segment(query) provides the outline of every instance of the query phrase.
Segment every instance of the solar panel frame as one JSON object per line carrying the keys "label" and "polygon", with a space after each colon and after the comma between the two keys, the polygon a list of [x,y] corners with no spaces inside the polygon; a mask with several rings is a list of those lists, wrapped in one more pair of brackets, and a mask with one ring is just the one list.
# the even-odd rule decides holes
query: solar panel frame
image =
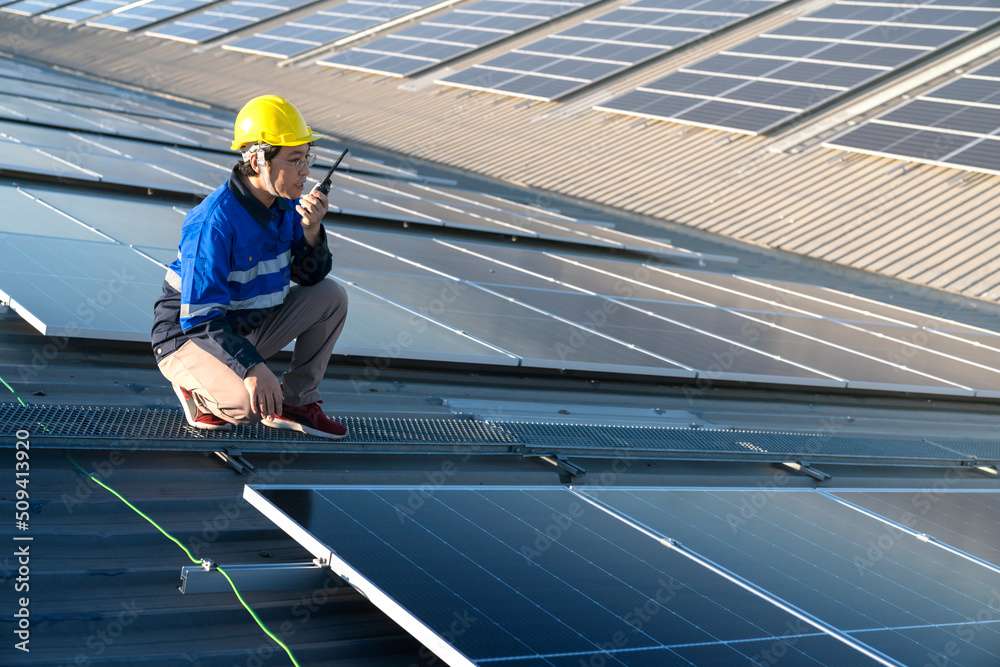
{"label": "solar panel frame", "polygon": [[[527,488],[511,489],[448,487],[413,499],[413,489],[254,487],[246,486],[243,497],[317,557],[322,559],[446,662],[453,665],[576,665],[588,655],[600,656],[605,664],[653,665],[674,664],[688,655],[698,662],[709,657],[721,659],[721,664],[752,656],[757,649],[785,638],[794,646],[802,634],[826,636],[809,642],[821,664],[875,664],[856,651],[836,650],[837,640],[810,623],[796,623],[796,616],[699,561],[685,557],[564,489]],[[454,610],[475,609],[477,624],[459,632],[446,632]],[[653,612],[616,633],[627,611],[650,602]],[[558,538],[533,547],[554,519],[561,528]],[[490,554],[467,555],[479,544],[490,545]],[[737,652],[744,639],[759,640]],[[519,562],[526,557],[533,565],[527,569]],[[405,571],[406,585],[396,584]],[[670,635],[685,638],[671,643]],[[789,626],[805,628],[790,633]]]}
{"label": "solar panel frame", "polygon": [[824,147],[912,161],[950,168],[967,169],[1000,175],[1000,58],[996,58],[941,84],[854,127],[823,143]]}
{"label": "solar panel frame", "polygon": [[370,29],[448,4],[453,0],[347,0],[327,10],[320,10],[312,14],[222,45],[224,50],[284,59],[296,57],[316,49],[333,46],[343,39]]}
{"label": "solar panel frame", "polygon": [[773,8],[781,0],[747,0],[738,3],[722,4],[692,0],[682,3],[647,0],[618,8],[582,23],[440,79],[435,83],[547,101],[555,100],[661,55],[671,49],[697,40],[722,28],[758,15]]}
{"label": "solar panel frame", "polygon": [[143,32],[149,36],[192,44],[201,44],[282,14],[293,11],[313,2],[314,0],[236,0],[218,5],[213,5],[210,9],[185,16],[176,21],[164,24]]}
{"label": "solar panel frame", "polygon": [[[917,5],[868,4],[837,0],[827,6],[746,41],[595,106],[596,110],[652,119],[663,120],[752,135],[765,134],[887,76],[900,67],[911,64],[942,48],[1000,21],[1000,8],[980,9],[973,7],[963,9],[924,7]],[[815,87],[816,75],[808,75],[806,82],[782,72],[797,63],[851,68],[839,75],[836,85],[824,77],[821,88]],[[715,90],[700,93],[691,89],[685,76],[696,71],[719,77],[710,70],[727,62],[726,76],[717,83]],[[781,81],[802,91],[787,91],[777,96],[757,95],[748,100],[744,88],[764,81]]]}
{"label": "solar panel frame", "polygon": [[23,16],[33,17],[78,1],[80,0],[9,0],[0,4],[0,11],[6,12]]}
{"label": "solar panel frame", "polygon": [[[760,489],[695,491],[658,489],[602,490],[583,486],[580,491],[627,515],[659,534],[675,540],[853,637],[870,644],[869,631],[925,627],[969,622],[980,609],[988,608],[997,572],[906,532],[888,529],[884,522],[835,501],[818,492],[770,488],[765,496]],[[749,511],[741,508],[740,501],[754,502]],[[991,641],[993,656],[1000,655],[997,642]]]}
{"label": "solar panel frame", "polygon": [[351,69],[398,77],[411,77],[456,58],[578,10],[598,1],[594,0],[576,2],[545,0],[516,0],[509,2],[493,0],[481,0],[421,23],[320,60],[316,64],[329,67]]}
{"label": "solar panel frame", "polygon": [[132,32],[179,15],[191,12],[216,0],[149,0],[145,2],[135,2],[115,10],[110,14],[103,17],[86,22],[86,25],[125,32]]}
{"label": "solar panel frame", "polygon": [[90,18],[130,4],[129,0],[84,0],[57,8],[50,12],[40,14],[40,18],[53,21],[67,23],[81,23]]}

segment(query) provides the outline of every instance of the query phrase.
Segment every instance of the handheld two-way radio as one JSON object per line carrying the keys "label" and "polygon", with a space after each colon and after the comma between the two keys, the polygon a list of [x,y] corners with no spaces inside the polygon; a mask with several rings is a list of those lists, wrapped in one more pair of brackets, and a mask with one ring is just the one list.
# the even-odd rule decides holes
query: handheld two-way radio
{"label": "handheld two-way radio", "polygon": [[326,195],[329,195],[332,183],[332,175],[348,152],[348,148],[345,148],[323,179],[314,186],[310,193],[314,193],[319,191]]}

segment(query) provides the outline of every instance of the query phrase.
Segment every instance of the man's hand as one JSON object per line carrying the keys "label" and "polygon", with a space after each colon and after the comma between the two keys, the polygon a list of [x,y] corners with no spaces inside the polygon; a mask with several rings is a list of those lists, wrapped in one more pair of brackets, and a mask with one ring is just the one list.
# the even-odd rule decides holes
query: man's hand
{"label": "man's hand", "polygon": [[301,222],[305,238],[310,245],[316,247],[322,245],[321,231],[323,218],[328,211],[329,207],[327,195],[317,190],[301,197],[295,210],[303,217]]}
{"label": "man's hand", "polygon": [[269,418],[282,414],[282,395],[279,381],[270,369],[263,363],[258,363],[249,369],[244,379],[244,383],[250,398],[251,411],[256,414]]}

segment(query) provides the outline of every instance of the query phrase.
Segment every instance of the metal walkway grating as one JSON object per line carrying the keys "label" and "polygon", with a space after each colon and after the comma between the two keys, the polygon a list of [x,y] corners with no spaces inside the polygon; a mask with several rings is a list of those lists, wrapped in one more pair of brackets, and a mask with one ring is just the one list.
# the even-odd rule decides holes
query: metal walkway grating
{"label": "metal walkway grating", "polygon": [[502,421],[480,421],[462,417],[410,418],[357,416],[335,417],[350,429],[347,440],[332,441],[292,431],[277,430],[261,426],[237,426],[231,431],[204,431],[188,427],[180,409],[39,405],[26,407],[10,403],[0,403],[0,433],[12,438],[19,429],[28,430],[36,447],[104,447],[147,449],[213,451],[229,447],[264,451],[290,445],[303,451],[452,451],[457,445],[485,452],[547,453],[562,452],[581,456],[664,455],[676,458],[780,461],[794,459],[864,462],[945,464],[969,466],[1000,459],[998,443],[966,443],[949,447],[918,439],[890,439],[828,434],[769,431]]}
{"label": "metal walkway grating", "polygon": [[585,447],[691,452],[779,454],[800,457],[870,457],[874,459],[917,459],[953,461],[967,457],[924,440],[895,439],[819,434],[747,430],[729,430],[628,426],[593,426],[573,424],[553,424],[490,422],[496,427],[507,432],[519,442],[528,445],[566,449]]}

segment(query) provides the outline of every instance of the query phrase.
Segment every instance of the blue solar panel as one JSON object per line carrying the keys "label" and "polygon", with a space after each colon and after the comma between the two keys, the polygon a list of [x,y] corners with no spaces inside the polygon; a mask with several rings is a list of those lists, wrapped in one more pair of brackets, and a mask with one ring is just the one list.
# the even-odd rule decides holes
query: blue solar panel
{"label": "blue solar panel", "polygon": [[[750,134],[763,134],[847,93],[1000,19],[1000,6],[954,0],[951,6],[930,7],[908,4],[868,4],[847,0],[836,3],[628,92],[596,107],[600,110],[673,121]],[[691,86],[691,73],[715,79],[715,83],[700,88]]]}
{"label": "blue solar panel", "polygon": [[[878,650],[901,665],[939,664],[940,655],[951,655],[944,664],[973,666],[1000,665],[1000,633],[992,622],[997,605],[997,571],[906,532],[905,526],[894,526],[814,491],[714,490],[709,491],[584,489],[584,493],[696,552],[851,637]],[[918,493],[900,493],[897,504],[909,503],[915,516],[920,510],[911,503],[921,498]],[[961,638],[951,647],[943,640],[954,638]],[[999,527],[993,522],[989,529],[994,535]]]}
{"label": "blue solar panel", "polygon": [[15,2],[9,2],[0,7],[0,11],[7,12],[24,16],[35,16],[77,1],[78,0],[19,0]]}
{"label": "blue solar panel", "polygon": [[863,652],[865,643],[823,629],[692,558],[594,506],[567,489],[439,488],[429,495],[412,488],[248,488],[243,496],[350,582],[448,664],[516,667],[602,665],[630,666],[767,664],[765,656],[777,653],[793,664],[862,666],[877,663]]}
{"label": "blue solar panel", "polygon": [[250,0],[237,0],[215,6],[205,11],[187,16],[148,31],[145,34],[161,38],[195,44],[205,42],[309,4],[314,0],[268,0],[257,2]]}
{"label": "blue solar panel", "polygon": [[872,119],[824,144],[829,147],[931,163],[944,166],[1000,173],[1000,58],[942,85]]}
{"label": "blue solar panel", "polygon": [[140,5],[130,5],[122,11],[116,11],[105,17],[86,22],[88,25],[127,32],[133,31],[167,19],[182,13],[188,12],[214,1],[215,0],[153,0]]}
{"label": "blue solar panel", "polygon": [[691,42],[724,27],[774,6],[778,0],[640,0],[622,8],[617,8],[583,23],[441,79],[438,83],[545,100],[555,99],[660,55],[672,48]]}
{"label": "blue solar panel", "polygon": [[324,10],[296,19],[285,24],[224,45],[223,49],[285,59],[297,56],[312,50],[335,43],[357,33],[403,17],[438,4],[442,0],[350,0]]}
{"label": "blue solar panel", "polygon": [[83,0],[83,1],[61,7],[41,15],[41,18],[58,22],[73,23],[81,22],[131,3],[127,0]]}
{"label": "blue solar panel", "polygon": [[548,0],[533,1],[529,0],[482,0],[430,20],[346,51],[320,60],[318,64],[333,67],[353,69],[397,76],[410,76],[454,58],[508,37],[585,6],[591,3]]}

